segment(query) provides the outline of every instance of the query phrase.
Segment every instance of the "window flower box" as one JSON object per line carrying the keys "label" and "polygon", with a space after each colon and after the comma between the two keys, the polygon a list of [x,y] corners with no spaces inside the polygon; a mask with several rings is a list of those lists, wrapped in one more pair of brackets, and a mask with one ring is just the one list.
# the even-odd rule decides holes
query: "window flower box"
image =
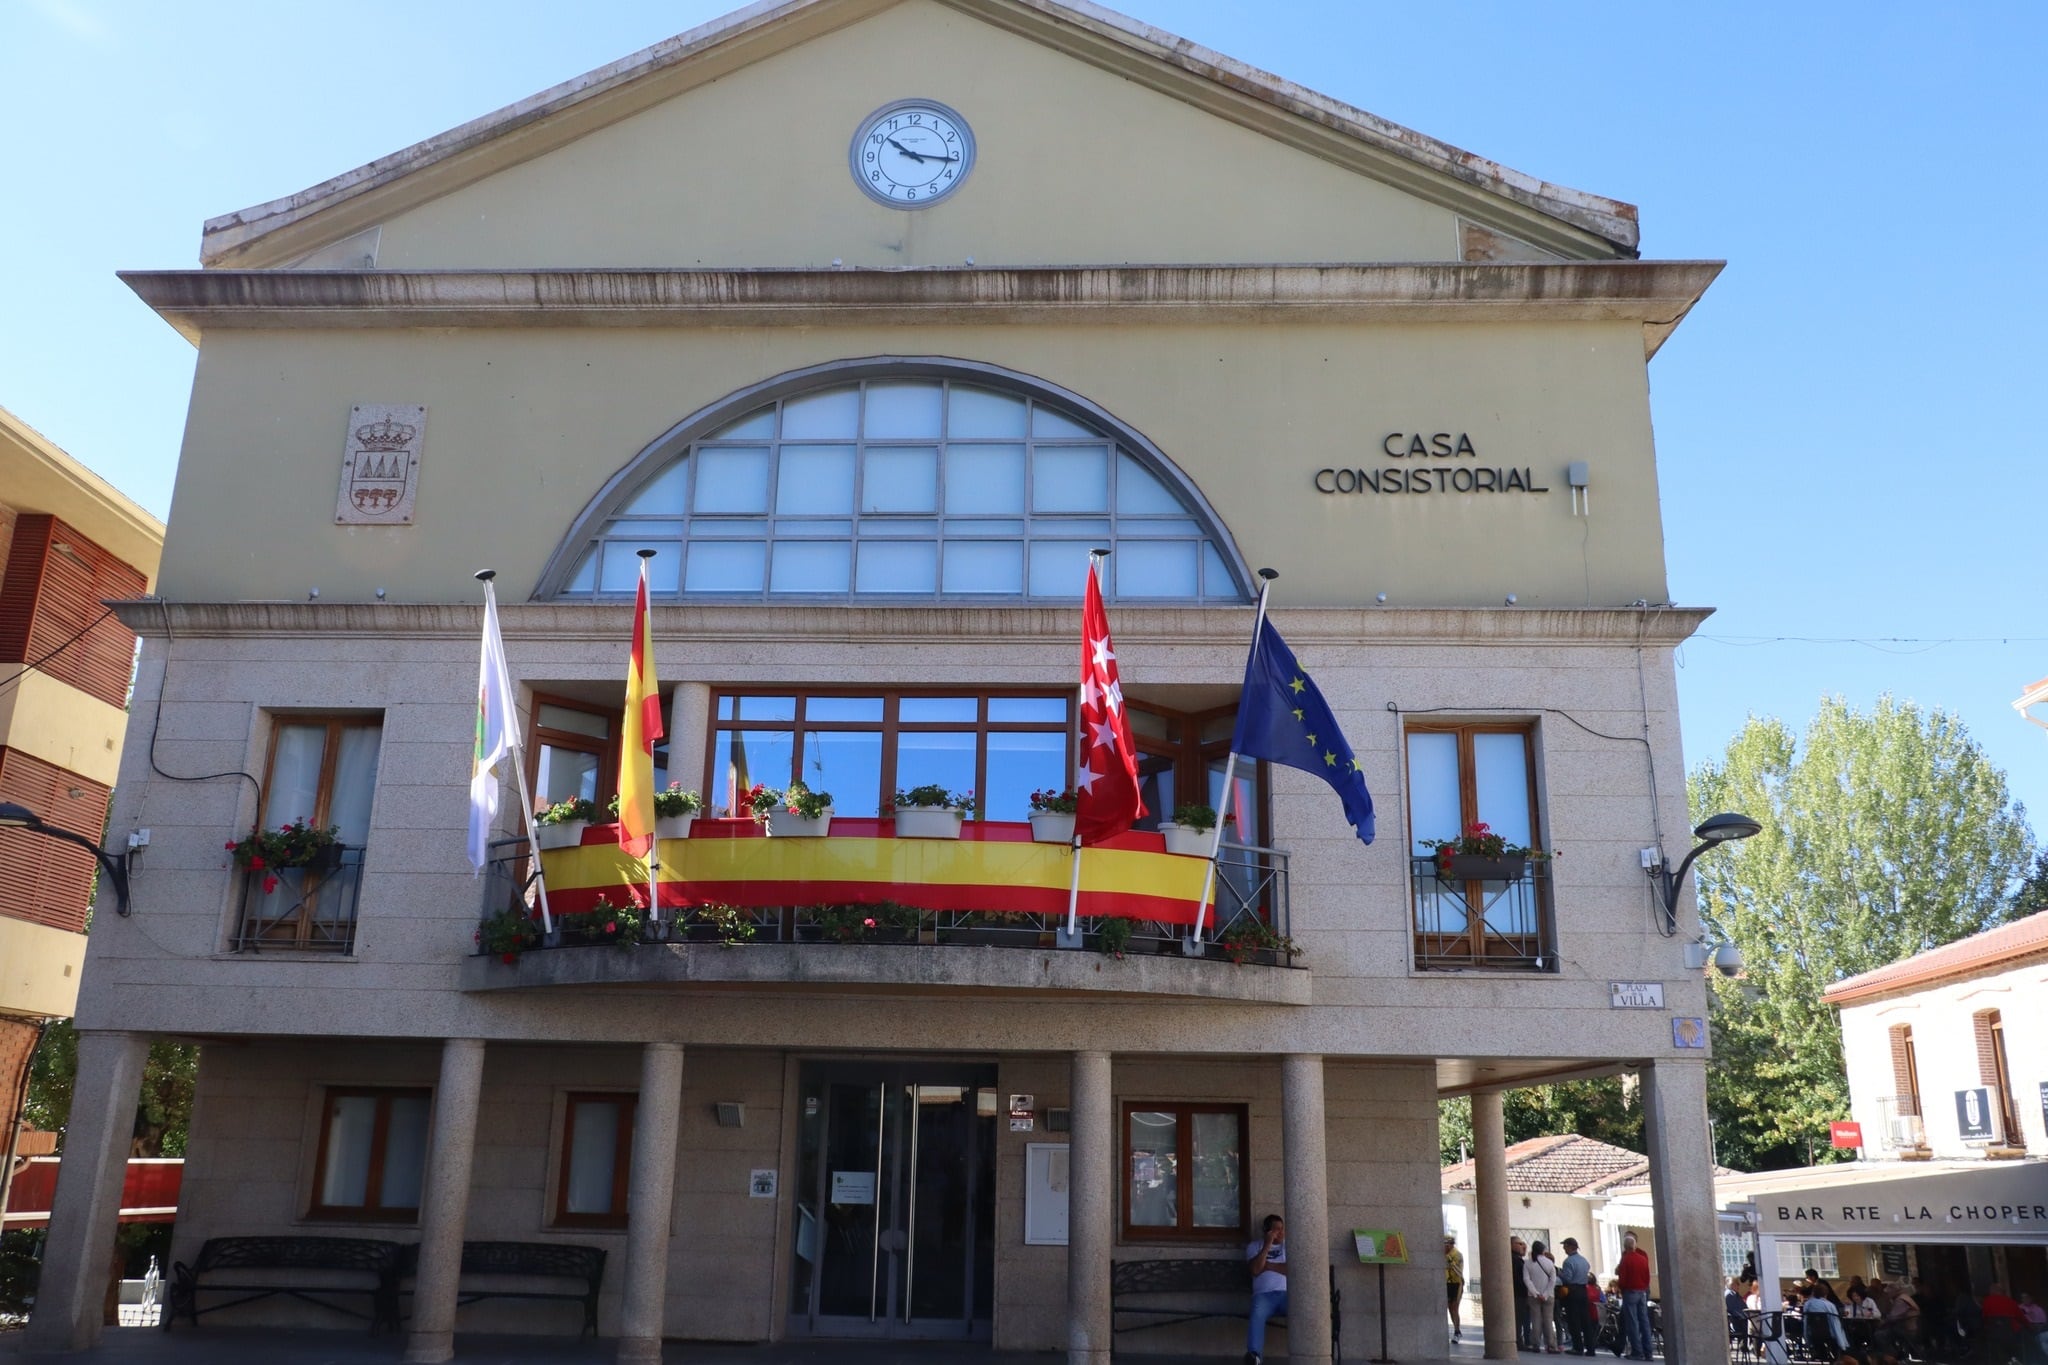
{"label": "window flower box", "polygon": [[1526,874],[1529,859],[1526,855],[1487,856],[1474,854],[1456,854],[1448,859],[1439,861],[1439,880],[1458,882],[1479,881],[1521,881]]}
{"label": "window flower box", "polygon": [[547,850],[579,846],[589,822],[582,820],[571,820],[549,824],[537,824],[535,832],[535,842],[538,849]]}
{"label": "window flower box", "polygon": [[769,837],[796,838],[825,838],[829,833],[833,812],[829,807],[814,817],[806,817],[786,809],[771,810],[764,817]]}
{"label": "window flower box", "polygon": [[655,832],[657,839],[688,839],[695,817],[694,813],[674,816],[658,816],[655,823]]}
{"label": "window flower box", "polygon": [[1074,837],[1075,815],[1070,812],[1040,810],[1031,812],[1029,819],[1034,842],[1054,844],[1071,845]]}
{"label": "window flower box", "polygon": [[1210,856],[1214,826],[1204,829],[1163,821],[1158,828],[1164,840],[1166,852],[1170,854],[1206,858]]}
{"label": "window flower box", "polygon": [[939,807],[900,807],[895,810],[895,835],[900,838],[943,839],[959,839],[965,811]]}

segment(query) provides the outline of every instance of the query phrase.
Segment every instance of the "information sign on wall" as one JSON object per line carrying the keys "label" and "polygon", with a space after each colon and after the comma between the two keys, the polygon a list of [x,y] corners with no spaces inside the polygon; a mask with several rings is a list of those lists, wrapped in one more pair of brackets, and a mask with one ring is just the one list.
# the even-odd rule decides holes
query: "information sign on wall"
{"label": "information sign on wall", "polygon": [[1664,1008],[1663,982],[1628,982],[1610,981],[1610,1009],[1641,1009],[1660,1010]]}
{"label": "information sign on wall", "polygon": [[1834,1121],[1829,1124],[1831,1147],[1838,1149],[1860,1149],[1863,1145],[1863,1137],[1860,1123],[1848,1121]]}
{"label": "information sign on wall", "polygon": [[1965,1141],[1990,1141],[1997,1138],[1997,1116],[1992,1105],[1988,1086],[1955,1091],[1955,1102],[1959,1137]]}

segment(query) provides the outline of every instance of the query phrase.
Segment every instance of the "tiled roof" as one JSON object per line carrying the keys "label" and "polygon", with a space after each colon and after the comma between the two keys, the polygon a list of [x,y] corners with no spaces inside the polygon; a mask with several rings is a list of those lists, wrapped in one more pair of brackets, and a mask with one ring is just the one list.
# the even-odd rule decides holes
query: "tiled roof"
{"label": "tiled roof", "polygon": [[[1647,1174],[1648,1159],[1640,1153],[1576,1134],[1537,1137],[1510,1145],[1506,1150],[1507,1186],[1512,1193],[1597,1194]],[[1445,1167],[1441,1174],[1441,1189],[1446,1192],[1474,1188],[1475,1166],[1470,1160]]]}
{"label": "tiled roof", "polygon": [[1934,948],[1885,967],[1837,982],[1823,993],[1823,1002],[1839,1005],[1951,977],[1974,974],[2039,956],[2048,956],[2048,911],[2044,911],[1959,941]]}

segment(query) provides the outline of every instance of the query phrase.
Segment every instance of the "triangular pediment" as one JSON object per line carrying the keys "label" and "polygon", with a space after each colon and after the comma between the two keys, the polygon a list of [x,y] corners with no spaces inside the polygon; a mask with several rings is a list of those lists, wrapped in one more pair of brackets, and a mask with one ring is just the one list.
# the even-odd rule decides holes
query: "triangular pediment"
{"label": "triangular pediment", "polygon": [[[296,195],[208,222],[201,253],[208,266],[417,270],[630,267],[725,268],[1000,266],[1053,264],[1600,260],[1634,256],[1637,223],[1631,206],[1536,181],[1096,6],[1043,0],[794,0],[740,11]],[[976,161],[954,193],[930,206],[881,205],[859,192],[848,148],[862,119],[893,100],[929,98],[960,112],[975,137]]]}

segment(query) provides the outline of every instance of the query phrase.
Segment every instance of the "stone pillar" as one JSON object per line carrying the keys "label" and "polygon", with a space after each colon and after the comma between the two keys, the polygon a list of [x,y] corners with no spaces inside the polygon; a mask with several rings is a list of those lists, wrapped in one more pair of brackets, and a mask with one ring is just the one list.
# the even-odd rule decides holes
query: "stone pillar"
{"label": "stone pillar", "polygon": [[1481,1284],[1485,1359],[1513,1360],[1518,1358],[1515,1301],[1513,1296],[1509,1197],[1506,1175],[1503,1096],[1500,1091],[1476,1092],[1471,1097],[1475,1153],[1477,1208],[1476,1247],[1467,1249],[1468,1265],[1477,1264]]}
{"label": "stone pillar", "polygon": [[483,1040],[451,1037],[444,1041],[439,1080],[434,1099],[432,1134],[420,1211],[420,1235],[412,1324],[403,1359],[411,1365],[437,1365],[452,1358],[461,1260],[485,1051]]}
{"label": "stone pillar", "polygon": [[617,1361],[622,1365],[658,1365],[661,1360],[667,1268],[679,1130],[684,1057],[681,1044],[652,1041],[644,1045],[641,1084],[635,1114],[628,1198],[628,1237]]}
{"label": "stone pillar", "polygon": [[1327,1178],[1324,1064],[1321,1054],[1289,1054],[1282,1057],[1284,1177],[1288,1292],[1287,1356],[1291,1365],[1330,1365],[1332,1346],[1328,1291],[1331,1270]]}
{"label": "stone pillar", "polygon": [[1640,1071],[1655,1227],[1655,1270],[1659,1285],[1666,1358],[1690,1365],[1727,1365],[1728,1337],[1721,1293],[1719,1244],[1703,1062],[1674,1060],[1654,1062]]}
{"label": "stone pillar", "polygon": [[[674,686],[668,722],[669,751],[667,771],[670,782],[681,782],[685,788],[693,788],[706,769],[711,718],[711,688],[703,682],[679,681]],[[708,802],[720,775],[714,774],[711,789],[702,793]]]}
{"label": "stone pillar", "polygon": [[90,1348],[100,1338],[109,1267],[149,1037],[139,1033],[93,1030],[80,1032],[71,1112],[65,1127],[61,1162],[42,1267],[37,1304],[25,1334],[29,1350],[70,1351]]}
{"label": "stone pillar", "polygon": [[1112,1347],[1110,1285],[1116,1204],[1114,1177],[1119,1164],[1110,1054],[1100,1051],[1083,1051],[1072,1054],[1070,1082],[1068,1300],[1068,1365],[1109,1365]]}

